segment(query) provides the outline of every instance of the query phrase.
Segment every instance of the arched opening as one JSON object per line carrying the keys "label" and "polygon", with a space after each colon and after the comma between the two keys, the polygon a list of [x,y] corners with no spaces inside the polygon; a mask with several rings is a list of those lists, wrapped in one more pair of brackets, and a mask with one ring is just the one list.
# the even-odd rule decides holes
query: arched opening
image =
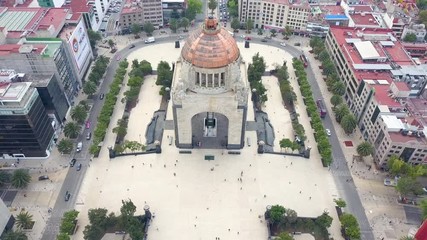
{"label": "arched opening", "polygon": [[228,131],[229,123],[228,118],[224,115],[219,113],[213,112],[202,112],[193,116],[191,120],[192,130],[192,143],[193,147],[197,148],[212,149],[221,149],[227,147],[228,139]]}

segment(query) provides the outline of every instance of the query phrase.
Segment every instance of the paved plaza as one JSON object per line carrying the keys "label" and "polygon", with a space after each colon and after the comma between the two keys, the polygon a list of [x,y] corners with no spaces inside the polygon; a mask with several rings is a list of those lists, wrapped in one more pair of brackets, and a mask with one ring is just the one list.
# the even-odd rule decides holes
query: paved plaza
{"label": "paved plaza", "polygon": [[[256,153],[256,144],[245,146],[240,155],[229,155],[223,150],[200,150],[194,149],[192,154],[180,154],[178,149],[166,140],[162,142],[162,154],[157,154],[121,157],[109,160],[106,147],[114,144],[115,135],[110,131],[123,113],[123,104],[118,100],[100,156],[93,161],[88,171],[77,199],[76,210],[80,211],[79,220],[80,229],[73,239],[83,239],[82,229],[88,223],[87,212],[90,208],[104,207],[118,214],[122,199],[132,199],[138,208],[137,213],[142,214],[144,205],[148,204],[155,216],[148,232],[149,239],[213,239],[217,237],[224,239],[265,239],[267,235],[267,227],[262,217],[267,205],[279,204],[297,211],[300,216],[315,217],[328,210],[334,218],[331,234],[334,239],[340,239],[339,225],[334,208],[333,198],[337,198],[335,185],[329,171],[322,167],[317,150],[312,150],[312,155],[310,159]],[[159,87],[155,85],[155,77],[148,77],[143,84],[137,105],[131,112],[126,140],[140,141],[140,135],[144,139],[145,131],[154,111],[158,110],[160,104]],[[262,79],[269,90],[269,100],[264,108],[267,112],[276,132],[276,138],[292,137],[292,128],[287,110],[283,106],[277,81],[271,77]],[[177,60],[181,50],[174,48],[172,43],[144,47],[134,52],[128,58],[129,62],[134,59],[150,61],[154,69],[161,60],[171,63]],[[260,52],[266,61],[269,69],[274,68],[274,64],[282,64],[284,60],[291,62],[290,55],[277,48],[253,44],[250,49],[244,49],[242,43],[238,43],[243,59],[248,63],[256,52]],[[255,143],[256,131],[247,131],[246,135]],[[204,156],[208,154],[216,156],[214,161],[205,161]],[[173,135],[173,130],[164,131],[164,139]],[[248,121],[253,119],[253,111],[249,105]],[[126,89],[121,89],[119,100]],[[170,108],[166,119],[171,119]],[[303,235],[300,239],[311,239]],[[281,151],[277,145],[274,150]],[[242,176],[243,182],[237,181]]]}

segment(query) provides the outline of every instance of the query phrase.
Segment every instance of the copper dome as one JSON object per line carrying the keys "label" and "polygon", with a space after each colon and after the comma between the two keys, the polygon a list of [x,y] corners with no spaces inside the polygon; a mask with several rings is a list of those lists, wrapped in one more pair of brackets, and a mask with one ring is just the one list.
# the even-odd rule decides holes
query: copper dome
{"label": "copper dome", "polygon": [[182,57],[187,61],[197,67],[204,68],[217,68],[224,67],[235,61],[239,58],[239,50],[234,38],[224,29],[217,23],[216,19],[207,19],[203,27],[193,32],[189,37],[182,50]]}

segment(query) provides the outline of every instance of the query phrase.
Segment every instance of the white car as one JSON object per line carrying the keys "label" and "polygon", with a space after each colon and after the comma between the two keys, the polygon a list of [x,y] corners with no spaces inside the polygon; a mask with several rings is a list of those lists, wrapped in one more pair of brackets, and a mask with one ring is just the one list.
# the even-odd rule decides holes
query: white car
{"label": "white car", "polygon": [[330,136],[331,136],[331,132],[330,129],[325,129],[327,135]]}
{"label": "white car", "polygon": [[283,42],[279,44],[282,45],[280,46],[286,47],[286,44]]}

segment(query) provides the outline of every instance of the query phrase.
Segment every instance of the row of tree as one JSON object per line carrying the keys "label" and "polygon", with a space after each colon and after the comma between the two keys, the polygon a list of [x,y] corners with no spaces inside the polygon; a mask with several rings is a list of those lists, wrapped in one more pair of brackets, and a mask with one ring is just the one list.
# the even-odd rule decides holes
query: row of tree
{"label": "row of tree", "polygon": [[93,66],[91,71],[88,77],[88,81],[84,83],[83,88],[83,92],[89,96],[91,96],[95,93],[96,93],[98,87],[104,75],[110,61],[111,60],[107,57],[103,56],[99,56],[96,61],[94,66]]}
{"label": "row of tree", "polygon": [[64,128],[64,136],[67,137],[60,140],[57,146],[59,152],[63,154],[68,154],[72,152],[74,145],[72,139],[76,139],[81,132],[82,128],[82,124],[84,123],[87,118],[90,107],[85,100],[81,100],[78,105],[72,108],[71,113],[71,117],[73,121],[66,124]]}
{"label": "row of tree", "polygon": [[161,86],[161,90],[160,90],[159,94],[163,96],[166,92],[167,87],[169,90],[171,87],[173,75],[173,72],[168,62],[164,61],[160,61],[157,67],[157,74],[156,85]]}
{"label": "row of tree", "polygon": [[132,61],[132,69],[129,74],[129,79],[127,85],[129,88],[124,94],[126,103],[126,107],[129,111],[133,106],[135,106],[139,96],[140,90],[144,81],[145,76],[152,74],[152,70],[151,63],[145,60],[140,61],[139,63],[136,59]]}
{"label": "row of tree", "polygon": [[310,40],[310,45],[313,50],[313,52],[316,56],[322,63],[322,69],[323,75],[327,76],[326,79],[326,83],[329,91],[330,91],[334,94],[331,98],[330,101],[333,106],[333,110],[336,119],[341,125],[346,134],[350,134],[353,133],[357,126],[357,120],[353,113],[351,113],[348,107],[343,101],[342,97],[346,92],[346,87],[343,81],[339,77],[336,71],[335,66],[325,46],[324,42],[321,38],[315,37]]}
{"label": "row of tree", "polygon": [[144,236],[144,216],[136,216],[135,213],[137,208],[130,199],[126,201],[122,199],[122,205],[120,209],[120,214],[121,215],[117,216],[112,212],[108,214],[108,210],[104,208],[91,209],[88,211],[89,225],[85,226],[85,228],[83,232],[85,240],[101,240],[107,231],[109,232],[114,231],[124,231],[129,234],[131,239],[136,240],[142,240]]}
{"label": "row of tree", "polygon": [[119,66],[114,77],[113,81],[110,86],[110,90],[108,94],[106,94],[105,101],[100,113],[98,117],[98,122],[95,130],[93,136],[93,142],[90,148],[90,153],[96,156],[99,154],[100,148],[99,144],[102,142],[106,134],[107,129],[116,104],[119,93],[127,70],[126,70],[129,64],[126,59],[119,63]]}
{"label": "row of tree", "polygon": [[[288,69],[285,63],[280,67],[276,68],[276,72],[275,74],[278,79],[282,98],[284,102],[290,105],[294,110],[293,106],[296,99],[297,99],[294,90],[290,84],[289,80],[289,76]],[[292,120],[292,124],[294,132],[299,138],[302,142],[306,139],[304,127],[300,124],[298,120],[298,116],[296,115]],[[290,139],[289,141],[285,140],[284,144],[285,145],[281,144],[281,148],[290,148],[299,149],[299,144],[297,148],[296,145],[290,144],[289,143]]]}
{"label": "row of tree", "polygon": [[341,223],[343,232],[346,236],[347,238],[352,240],[356,240],[360,239],[360,228],[356,218],[351,214],[349,213],[342,213],[342,208],[346,207],[346,203],[343,199],[339,198],[340,199],[334,199],[336,206],[341,210],[337,213],[339,214],[339,218]]}
{"label": "row of tree", "polygon": [[263,57],[258,54],[260,53],[256,53],[252,58],[252,63],[249,64],[248,69],[248,80],[250,84],[251,89],[256,91],[255,95],[256,97],[255,102],[261,104],[267,101],[268,100],[266,92],[266,89],[263,84],[261,80],[264,73],[266,69],[266,64]]}
{"label": "row of tree", "polygon": [[64,213],[62,218],[61,220],[61,224],[59,229],[59,233],[57,236],[57,240],[71,240],[70,235],[73,235],[76,227],[77,221],[77,217],[79,213],[79,212],[75,210],[71,210]]}
{"label": "row of tree", "polygon": [[322,160],[323,166],[329,166],[332,162],[332,151],[331,146],[329,142],[328,136],[322,123],[317,106],[314,100],[310,84],[309,84],[303,63],[298,58],[293,58],[293,65],[302,96],[305,104],[308,116],[311,118],[310,124],[314,131],[314,136],[317,143],[318,149]]}

